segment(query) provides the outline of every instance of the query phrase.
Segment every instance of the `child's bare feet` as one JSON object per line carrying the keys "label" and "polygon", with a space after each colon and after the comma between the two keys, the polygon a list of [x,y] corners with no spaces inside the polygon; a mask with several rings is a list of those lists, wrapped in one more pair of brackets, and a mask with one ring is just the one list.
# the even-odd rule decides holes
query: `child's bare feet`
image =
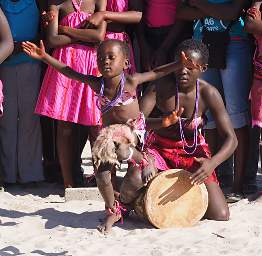
{"label": "child's bare feet", "polygon": [[121,214],[117,214],[113,213],[114,214],[108,214],[105,219],[105,220],[102,224],[97,226],[97,230],[103,234],[108,234],[111,230],[114,223],[118,222],[121,218]]}

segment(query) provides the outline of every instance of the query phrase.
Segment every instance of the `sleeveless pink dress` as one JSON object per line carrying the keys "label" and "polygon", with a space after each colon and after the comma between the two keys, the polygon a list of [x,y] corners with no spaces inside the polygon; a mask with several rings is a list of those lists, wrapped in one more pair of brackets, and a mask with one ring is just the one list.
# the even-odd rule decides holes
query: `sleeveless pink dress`
{"label": "sleeveless pink dress", "polygon": [[[59,120],[71,122],[89,126],[100,125],[101,119],[100,110],[97,108],[95,94],[93,90],[86,84],[70,79],[58,72],[53,68],[49,66],[46,72],[38,99],[35,111],[38,114],[50,117]],[[77,44],[72,44],[61,47],[55,49],[52,55],[55,58],[69,66],[76,71],[84,74],[97,75],[99,74],[97,67],[96,52],[96,48]],[[79,6],[75,0],[71,0],[76,11],[67,15],[60,20],[60,25],[78,28],[83,21],[89,18],[91,14],[80,11],[81,0]]]}
{"label": "sleeveless pink dress", "polygon": [[[134,58],[134,54],[133,49],[130,38],[128,34],[124,32],[118,32],[120,33],[107,31],[106,33],[105,40],[108,39],[117,39],[125,42],[129,45],[130,53],[130,66],[129,71],[128,73],[132,74],[136,72],[135,62]],[[118,12],[124,12],[128,11],[128,0],[107,0],[107,5],[106,9],[107,11]]]}
{"label": "sleeveless pink dress", "polygon": [[250,93],[251,107],[252,122],[252,126],[257,126],[261,128],[262,128],[262,36],[256,36],[256,49],[254,57],[254,70],[253,81]]}

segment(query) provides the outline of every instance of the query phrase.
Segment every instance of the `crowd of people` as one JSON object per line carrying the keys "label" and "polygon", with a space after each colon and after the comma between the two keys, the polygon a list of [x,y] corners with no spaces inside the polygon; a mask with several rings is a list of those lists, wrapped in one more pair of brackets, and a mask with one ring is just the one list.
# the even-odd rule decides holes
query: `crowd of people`
{"label": "crowd of people", "polygon": [[[35,0],[0,0],[0,79],[3,84],[3,114],[0,120],[0,175],[1,187],[17,183],[39,182],[45,179],[58,181],[61,177],[65,188],[88,185],[81,170],[81,154],[88,139],[92,148],[96,183],[105,201],[107,216],[105,223],[100,227],[101,231],[108,231],[114,223],[122,217],[121,205],[130,206],[143,186],[149,182],[159,171],[175,168],[182,168],[192,172],[192,183],[198,184],[205,183],[209,194],[209,204],[206,217],[216,220],[228,220],[229,212],[225,197],[220,187],[231,187],[231,192],[227,196],[228,202],[235,202],[243,198],[245,193],[256,192],[256,177],[258,169],[262,120],[262,40],[261,1],[231,0],[191,0],[187,1],[173,0],[54,0],[47,1]],[[115,175],[117,162],[127,160],[130,166],[119,193],[115,192]],[[127,131],[123,132],[125,139],[117,143],[107,139],[112,124],[116,131],[130,127],[136,136],[133,141]]]}

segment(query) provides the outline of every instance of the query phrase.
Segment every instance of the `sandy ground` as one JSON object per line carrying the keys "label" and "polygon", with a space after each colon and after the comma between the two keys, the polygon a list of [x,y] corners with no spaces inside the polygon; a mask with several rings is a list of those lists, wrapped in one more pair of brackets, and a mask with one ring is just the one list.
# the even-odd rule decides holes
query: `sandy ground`
{"label": "sandy ground", "polygon": [[[84,255],[107,255],[111,256],[125,255],[162,256],[170,255],[185,256],[190,255],[213,256],[217,255],[232,256],[258,256],[262,255],[262,202],[254,201],[246,199],[230,206],[231,217],[228,222],[219,222],[204,220],[194,227],[181,229],[182,228],[157,230],[147,223],[137,219],[134,215],[123,223],[116,224],[111,235],[103,236],[95,229],[103,217],[104,204],[100,201],[73,201],[65,202],[62,188],[55,184],[41,183],[33,187],[15,186],[0,194],[0,256],[23,255],[75,256]],[[91,172],[88,151],[85,151],[83,166],[86,172]],[[262,176],[258,176],[259,183],[262,188]]]}

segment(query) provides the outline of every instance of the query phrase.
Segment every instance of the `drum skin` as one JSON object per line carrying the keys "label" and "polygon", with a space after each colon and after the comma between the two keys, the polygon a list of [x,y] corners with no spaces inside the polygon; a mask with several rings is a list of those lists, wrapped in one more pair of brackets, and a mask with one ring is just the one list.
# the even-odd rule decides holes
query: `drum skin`
{"label": "drum skin", "polygon": [[151,224],[158,228],[187,227],[195,225],[204,215],[208,206],[208,193],[205,184],[197,185],[192,185],[189,178],[191,173],[181,169],[170,169],[170,170],[162,172],[155,177],[148,185],[144,193],[142,193],[136,201],[134,207],[138,216],[143,217],[149,220]]}

